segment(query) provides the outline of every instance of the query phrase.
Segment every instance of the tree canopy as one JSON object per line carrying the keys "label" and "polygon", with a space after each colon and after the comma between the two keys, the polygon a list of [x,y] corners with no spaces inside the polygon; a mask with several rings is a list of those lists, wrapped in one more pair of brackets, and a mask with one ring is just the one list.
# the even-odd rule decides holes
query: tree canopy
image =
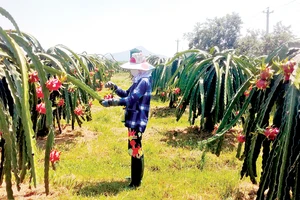
{"label": "tree canopy", "polygon": [[218,46],[220,50],[231,49],[235,47],[238,38],[240,33],[242,21],[239,15],[235,13],[232,13],[220,18],[208,19],[203,23],[197,23],[194,28],[193,32],[186,33],[184,36],[189,42],[189,48],[194,48],[198,49],[207,50],[214,46]]}
{"label": "tree canopy", "polygon": [[227,49],[236,49],[237,53],[242,55],[253,56],[266,55],[273,51],[280,46],[285,43],[291,41],[295,38],[291,30],[291,26],[285,26],[280,22],[276,23],[273,28],[273,32],[267,34],[262,30],[247,30],[246,35],[241,37],[241,29],[242,21],[239,15],[235,13],[232,13],[220,18],[208,19],[203,23],[198,22],[195,26],[193,31],[184,34],[184,37],[188,40],[190,49],[199,49],[209,51],[212,47],[217,46],[220,51]]}
{"label": "tree canopy", "polygon": [[267,55],[285,43],[295,39],[295,37],[292,32],[291,30],[291,26],[285,26],[280,22],[279,22],[275,24],[273,28],[273,32],[267,34],[263,31],[257,30],[248,30],[245,36],[241,38],[238,39],[237,47],[236,48],[238,53],[241,54],[251,56]]}

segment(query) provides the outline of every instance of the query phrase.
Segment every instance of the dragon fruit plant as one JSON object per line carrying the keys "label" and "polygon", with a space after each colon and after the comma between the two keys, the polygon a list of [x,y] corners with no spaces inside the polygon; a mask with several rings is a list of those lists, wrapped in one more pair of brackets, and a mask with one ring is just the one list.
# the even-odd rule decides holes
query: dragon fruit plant
{"label": "dragon fruit plant", "polygon": [[[95,55],[77,54],[67,47],[63,45],[57,45],[45,51],[40,44],[38,40],[29,34],[21,32],[17,24],[11,15],[4,9],[0,7],[0,13],[13,24],[15,30],[4,30],[0,26],[0,83],[1,87],[0,108],[0,126],[1,138],[0,147],[5,150],[0,152],[1,161],[0,162],[0,182],[6,181],[6,190],[8,199],[13,199],[12,181],[13,179],[18,190],[20,189],[20,184],[29,179],[33,186],[36,187],[36,157],[34,156],[36,152],[36,139],[38,135],[38,130],[45,130],[45,136],[47,140],[45,149],[44,178],[46,194],[49,194],[49,169],[50,151],[54,144],[55,119],[58,124],[62,116],[66,116],[65,120],[74,126],[75,122],[81,123],[80,119],[74,112],[74,111],[83,118],[82,111],[76,108],[80,103],[86,107],[84,111],[86,118],[91,99],[101,101],[102,99],[95,90],[96,79],[103,82],[109,80],[103,76],[103,71],[114,69],[118,66],[102,56]],[[30,179],[25,178],[26,174],[30,174]]]}
{"label": "dragon fruit plant", "polygon": [[[222,120],[215,135],[201,143],[206,146],[212,143],[221,143],[224,133],[237,123],[242,117],[244,118],[243,131],[245,135],[244,149],[243,156],[244,162],[241,171],[241,177],[249,177],[252,182],[260,184],[257,193],[257,199],[300,199],[299,177],[300,135],[300,69],[299,65],[300,57],[300,50],[286,44],[281,47],[268,56],[260,58],[261,62],[257,67],[257,71],[244,82],[239,89],[224,113]],[[257,164],[260,154],[262,157],[262,171],[259,183],[257,181]],[[242,97],[245,98],[238,114],[232,119],[231,114]]]}

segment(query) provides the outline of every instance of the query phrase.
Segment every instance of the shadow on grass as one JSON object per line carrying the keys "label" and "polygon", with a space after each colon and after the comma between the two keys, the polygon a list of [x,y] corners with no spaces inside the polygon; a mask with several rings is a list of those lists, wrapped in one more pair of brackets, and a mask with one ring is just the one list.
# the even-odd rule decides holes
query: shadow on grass
{"label": "shadow on grass", "polygon": [[151,111],[150,116],[153,117],[166,117],[173,116],[175,117],[176,108],[164,107],[159,107],[155,106],[157,107],[151,107]]}
{"label": "shadow on grass", "polygon": [[114,196],[118,194],[120,192],[126,189],[126,186],[128,186],[128,182],[124,181],[114,181],[110,182],[99,182],[93,183],[87,182],[83,183],[75,189],[77,194],[77,195],[87,197],[97,196],[101,195],[106,196]]}
{"label": "shadow on grass", "polygon": [[209,132],[201,131],[200,130],[198,126],[191,126],[184,129],[181,129],[177,128],[173,130],[170,130],[165,133],[163,133],[165,137],[160,140],[164,142],[173,147],[183,147],[191,149],[198,148],[199,148],[198,143],[199,141],[204,140],[212,136],[213,135]]}
{"label": "shadow on grass", "polygon": [[151,101],[158,101],[156,102],[161,101],[161,99],[159,95],[157,94],[153,94],[155,95],[151,95]]}
{"label": "shadow on grass", "polygon": [[[172,130],[170,130],[165,133],[163,133],[165,137],[160,140],[164,142],[173,147],[182,147],[190,149],[195,149],[199,148],[199,142],[207,139],[213,136],[213,133],[208,131],[200,130],[199,126],[191,126],[184,129],[179,129],[179,128]],[[234,148],[236,144],[235,137],[233,134],[225,134],[224,147],[225,148],[229,149],[233,149]]]}

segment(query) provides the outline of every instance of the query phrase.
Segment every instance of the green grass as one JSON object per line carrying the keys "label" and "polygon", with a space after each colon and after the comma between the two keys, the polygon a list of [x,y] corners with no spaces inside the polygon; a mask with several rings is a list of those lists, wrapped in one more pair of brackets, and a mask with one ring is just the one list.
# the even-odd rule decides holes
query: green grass
{"label": "green grass", "polygon": [[[247,178],[240,180],[239,173],[243,162],[235,158],[236,151],[225,151],[218,157],[210,153],[206,154],[204,169],[200,170],[202,153],[197,146],[197,142],[194,137],[183,137],[185,133],[170,135],[176,129],[183,129],[190,126],[186,114],[177,122],[172,110],[167,113],[163,112],[158,108],[167,108],[168,102],[163,103],[157,98],[153,98],[151,105],[151,115],[147,129],[143,136],[143,149],[145,153],[145,171],[142,186],[136,190],[126,190],[128,183],[124,178],[130,175],[130,158],[127,152],[127,130],[121,122],[123,111],[121,107],[104,108],[97,102],[93,102],[92,113],[92,121],[83,123],[81,131],[89,130],[95,134],[95,138],[76,141],[55,144],[55,148],[62,152],[61,159],[55,170],[50,169],[50,192],[60,192],[56,199],[172,199],[201,199],[205,200],[232,199],[238,190],[238,186],[244,182],[251,183]],[[116,74],[111,80],[126,90],[131,84],[127,74]],[[39,183],[43,183],[43,160],[39,159],[38,167]],[[105,89],[101,94],[110,92]],[[78,136],[86,134],[77,132]],[[39,156],[43,158],[42,149]]]}

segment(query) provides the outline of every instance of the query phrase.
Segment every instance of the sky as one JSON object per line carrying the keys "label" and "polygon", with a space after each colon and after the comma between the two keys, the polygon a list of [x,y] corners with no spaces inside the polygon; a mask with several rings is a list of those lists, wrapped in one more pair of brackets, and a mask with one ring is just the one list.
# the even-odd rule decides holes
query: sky
{"label": "sky", "polygon": [[[31,34],[39,41],[44,49],[47,49],[58,44],[62,44],[68,47],[77,53],[87,52],[89,54],[95,54],[115,53],[129,50],[137,46],[142,46],[153,53],[164,55],[170,57],[174,55],[177,50],[182,51],[188,49],[188,42],[183,38],[184,33],[192,32],[197,22],[204,23],[208,19],[223,17],[227,14],[238,13],[243,21],[242,28],[242,33],[245,33],[247,29],[255,29],[266,30],[266,12],[267,6],[272,13],[269,16],[269,21],[270,33],[275,24],[281,21],[283,25],[292,27],[291,31],[300,38],[300,26],[299,22],[300,4],[300,0],[249,0],[245,1],[239,0],[134,0],[0,0],[0,6],[9,12],[17,23],[21,31]],[[4,17],[0,15],[0,26],[4,29],[13,29],[11,23]]]}

